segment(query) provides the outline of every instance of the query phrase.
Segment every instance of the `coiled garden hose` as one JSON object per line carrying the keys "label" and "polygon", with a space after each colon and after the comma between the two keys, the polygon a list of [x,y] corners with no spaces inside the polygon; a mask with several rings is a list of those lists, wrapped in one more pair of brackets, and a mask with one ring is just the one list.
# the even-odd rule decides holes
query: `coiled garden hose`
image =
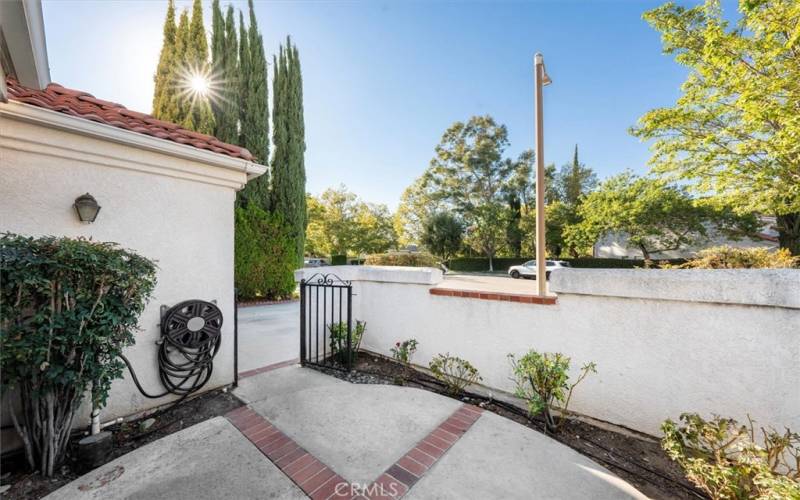
{"label": "coiled garden hose", "polygon": [[213,360],[221,345],[221,330],[223,319],[221,311],[214,303],[198,300],[183,301],[162,314],[161,329],[162,336],[159,341],[158,358],[159,378],[166,391],[159,394],[151,394],[144,390],[130,362],[124,355],[119,354],[130,372],[135,385],[145,397],[154,399],[173,394],[181,396],[178,402],[203,387],[211,377],[213,370]]}

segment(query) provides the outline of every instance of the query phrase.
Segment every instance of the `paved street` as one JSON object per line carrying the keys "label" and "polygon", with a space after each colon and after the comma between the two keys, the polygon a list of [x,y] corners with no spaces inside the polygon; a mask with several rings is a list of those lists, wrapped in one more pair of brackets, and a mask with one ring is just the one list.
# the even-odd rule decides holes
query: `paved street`
{"label": "paved street", "polygon": [[238,312],[239,336],[239,373],[288,360],[299,358],[299,301],[278,304],[240,307]]}

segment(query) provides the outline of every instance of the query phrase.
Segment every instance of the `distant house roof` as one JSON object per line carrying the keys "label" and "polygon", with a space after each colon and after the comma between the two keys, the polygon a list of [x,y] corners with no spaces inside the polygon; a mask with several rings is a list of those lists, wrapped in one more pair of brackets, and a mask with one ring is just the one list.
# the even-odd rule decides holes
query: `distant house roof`
{"label": "distant house roof", "polygon": [[130,110],[119,104],[99,99],[88,93],[66,88],[53,82],[42,90],[25,87],[13,78],[8,78],[6,82],[8,87],[9,99],[92,121],[183,144],[244,160],[253,161],[253,156],[247,149],[220,141],[212,136],[184,129],[173,123],[159,120],[147,114]]}

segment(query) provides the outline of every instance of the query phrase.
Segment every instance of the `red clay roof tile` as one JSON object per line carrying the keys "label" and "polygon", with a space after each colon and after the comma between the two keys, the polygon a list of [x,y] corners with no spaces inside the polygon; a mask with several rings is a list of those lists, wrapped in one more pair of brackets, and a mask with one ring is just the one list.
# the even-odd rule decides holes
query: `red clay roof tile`
{"label": "red clay roof tile", "polygon": [[7,85],[10,99],[16,101],[128,130],[181,144],[187,144],[197,148],[232,157],[252,161],[253,157],[247,149],[232,144],[224,143],[212,136],[180,128],[179,125],[157,119],[147,114],[130,110],[119,104],[99,99],[88,93],[63,87],[55,83],[51,83],[43,90],[32,89],[21,85],[14,78],[7,78]]}

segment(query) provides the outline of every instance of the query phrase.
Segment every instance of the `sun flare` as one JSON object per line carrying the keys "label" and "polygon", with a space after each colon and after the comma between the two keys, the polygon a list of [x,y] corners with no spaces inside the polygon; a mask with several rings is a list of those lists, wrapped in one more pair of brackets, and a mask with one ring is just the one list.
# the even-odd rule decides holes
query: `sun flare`
{"label": "sun flare", "polygon": [[190,80],[190,84],[191,90],[195,93],[203,96],[207,95],[210,89],[210,84],[208,79],[204,75],[196,74],[191,76]]}

